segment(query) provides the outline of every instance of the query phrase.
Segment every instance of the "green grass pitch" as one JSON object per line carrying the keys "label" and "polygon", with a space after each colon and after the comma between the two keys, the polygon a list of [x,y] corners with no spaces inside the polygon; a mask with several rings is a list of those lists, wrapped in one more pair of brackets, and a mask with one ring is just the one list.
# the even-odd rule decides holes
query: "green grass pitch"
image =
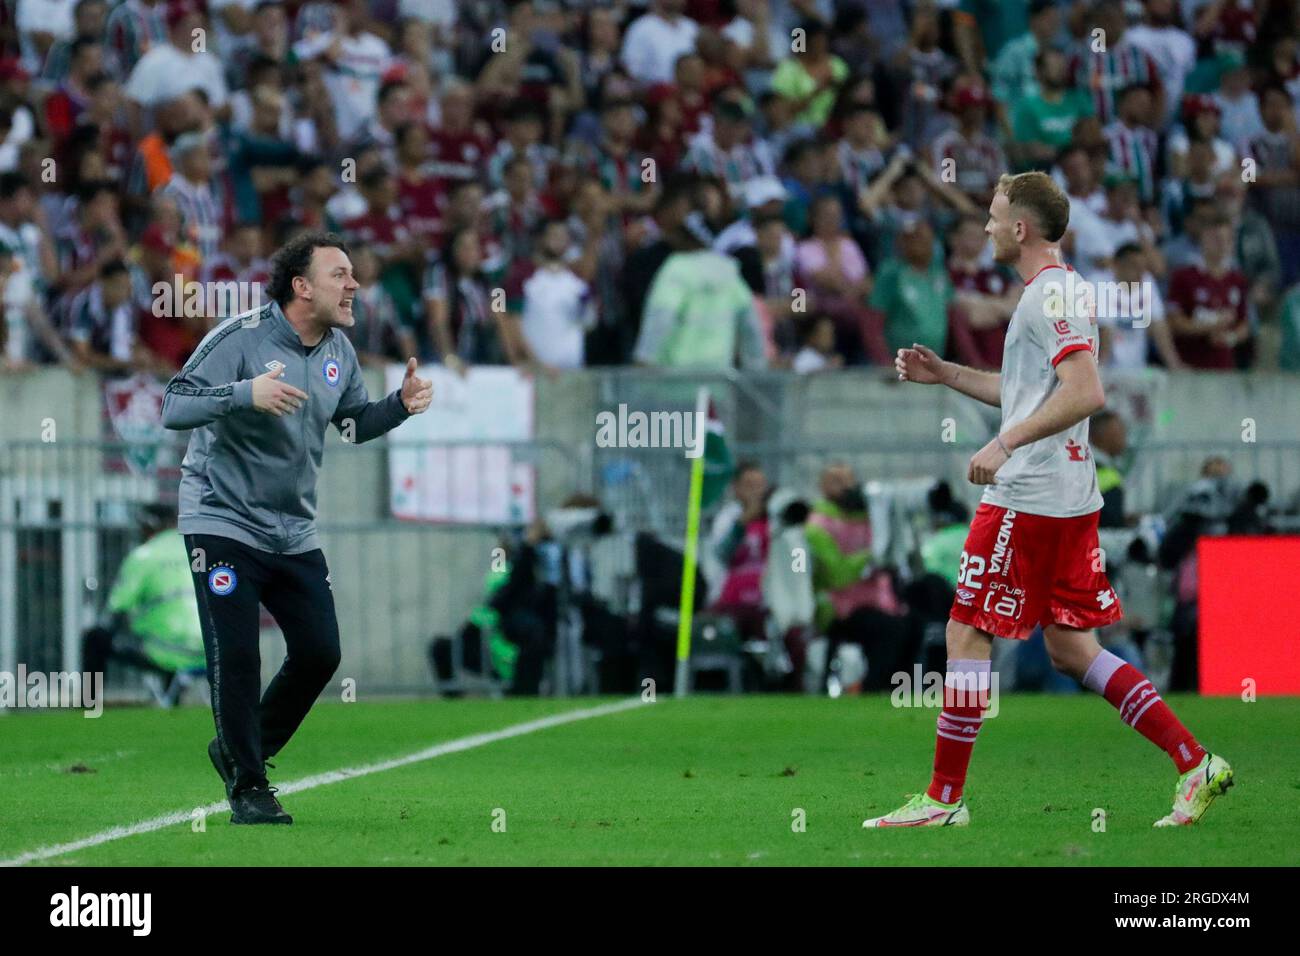
{"label": "green grass pitch", "polygon": [[[840,699],[764,696],[673,699],[547,729],[411,765],[284,796],[294,827],[232,828],[225,813],[208,816],[202,833],[185,823],[56,856],[47,865],[996,865],[1293,865],[1300,861],[1300,750],[1295,744],[1300,698],[1240,700],[1172,696],[1169,703],[1205,744],[1234,763],[1237,783],[1197,827],[1155,831],[1150,824],[1170,809],[1175,773],[1167,757],[1123,724],[1103,700],[1084,696],[1005,695],[977,742],[967,794],[973,822],[966,830],[863,831],[862,818],[887,811],[928,782],[935,724],[933,709],[896,709],[882,695]],[[224,795],[204,751],[212,730],[210,711],[197,706],[168,711],[111,707],[96,721],[68,712],[15,713],[0,720],[0,860],[219,800]],[[591,700],[321,702],[277,762],[273,783],[402,756],[436,744],[591,705]],[[1096,808],[1105,810],[1105,832],[1093,831]],[[795,833],[799,809],[807,825]]]}

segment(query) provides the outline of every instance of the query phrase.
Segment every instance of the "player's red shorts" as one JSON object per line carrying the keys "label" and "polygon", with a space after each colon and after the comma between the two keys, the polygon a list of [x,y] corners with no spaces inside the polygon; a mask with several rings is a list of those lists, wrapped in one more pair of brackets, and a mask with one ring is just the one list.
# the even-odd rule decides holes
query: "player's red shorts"
{"label": "player's red shorts", "polygon": [[962,555],[951,618],[1002,638],[1026,639],[1037,625],[1059,624],[1070,628],[1089,629],[1113,623],[1122,617],[1121,605],[1106,576],[1098,538],[1099,512],[1068,518],[1033,515],[981,503],[971,525]]}

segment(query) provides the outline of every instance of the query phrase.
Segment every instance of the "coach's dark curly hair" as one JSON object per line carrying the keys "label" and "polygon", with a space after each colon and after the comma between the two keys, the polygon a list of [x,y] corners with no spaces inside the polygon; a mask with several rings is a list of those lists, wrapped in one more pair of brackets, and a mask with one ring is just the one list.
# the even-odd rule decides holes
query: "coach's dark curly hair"
{"label": "coach's dark curly hair", "polygon": [[298,276],[306,276],[314,249],[320,248],[337,248],[347,254],[348,249],[342,237],[335,233],[322,231],[308,231],[294,237],[277,251],[272,259],[268,293],[270,299],[283,306],[294,298],[292,280]]}

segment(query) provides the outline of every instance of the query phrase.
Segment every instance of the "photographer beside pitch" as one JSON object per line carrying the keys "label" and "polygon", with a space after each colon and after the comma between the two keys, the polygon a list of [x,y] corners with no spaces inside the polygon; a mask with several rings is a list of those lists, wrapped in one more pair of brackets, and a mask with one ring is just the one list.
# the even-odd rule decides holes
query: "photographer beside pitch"
{"label": "photographer beside pitch", "polygon": [[900,380],[943,385],[1002,410],[1001,432],[969,461],[968,481],[987,486],[961,554],[957,590],[946,631],[948,659],[943,708],[938,718],[934,771],[930,787],[890,814],[864,821],[864,827],[965,826],[971,818],[962,794],[973,746],[987,705],[993,638],[1025,639],[1041,623],[1052,664],[1116,706],[1124,722],[1167,752],[1180,774],[1172,811],[1154,824],[1158,827],[1193,824],[1232,782],[1233,771],[1225,760],[1204,750],[1141,672],[1099,646],[1094,629],[1120,620],[1120,604],[1099,566],[1098,518],[1102,503],[1088,438],[1088,418],[1105,404],[1096,362],[1097,332],[1095,316],[1075,316],[1073,289],[1080,283],[1062,263],[1059,241],[1068,226],[1069,200],[1047,174],[1032,172],[1000,178],[984,229],[993,241],[995,260],[1015,267],[1026,285],[1006,334],[1001,372],[982,372],[945,361],[924,345],[898,351],[895,363]]}
{"label": "photographer beside pitch", "polygon": [[[209,757],[226,786],[234,824],[293,823],[270,788],[264,762],[284,747],[338,667],[341,649],[329,573],[315,530],[316,484],[329,423],[357,444],[380,436],[430,406],[433,385],[415,375],[416,359],[410,359],[400,390],[371,403],[354,349],[342,330],[355,324],[351,305],[359,288],[344,243],[337,235],[312,231],[290,241],[274,256],[266,306],[222,322],[206,336],[166,389],[162,419],[168,429],[193,429],[182,465],[179,524],[190,559],[205,647],[217,735],[208,746]],[[264,605],[284,632],[286,660],[260,699],[259,604]]]}

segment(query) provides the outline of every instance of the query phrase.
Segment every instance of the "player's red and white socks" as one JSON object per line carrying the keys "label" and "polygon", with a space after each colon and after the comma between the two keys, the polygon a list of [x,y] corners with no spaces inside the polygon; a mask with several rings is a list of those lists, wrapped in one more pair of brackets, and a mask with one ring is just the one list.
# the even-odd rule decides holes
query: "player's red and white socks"
{"label": "player's red and white socks", "polygon": [[979,732],[988,701],[992,661],[986,660],[948,660],[944,686],[944,705],[938,718],[933,778],[926,793],[930,798],[944,804],[955,804],[961,797],[975,740]]}
{"label": "player's red and white socks", "polygon": [[1195,767],[1205,755],[1204,749],[1164,702],[1150,681],[1139,671],[1109,651],[1103,650],[1089,667],[1083,678],[1083,685],[1102,695],[1119,711],[1122,720],[1170,755],[1180,775]]}

